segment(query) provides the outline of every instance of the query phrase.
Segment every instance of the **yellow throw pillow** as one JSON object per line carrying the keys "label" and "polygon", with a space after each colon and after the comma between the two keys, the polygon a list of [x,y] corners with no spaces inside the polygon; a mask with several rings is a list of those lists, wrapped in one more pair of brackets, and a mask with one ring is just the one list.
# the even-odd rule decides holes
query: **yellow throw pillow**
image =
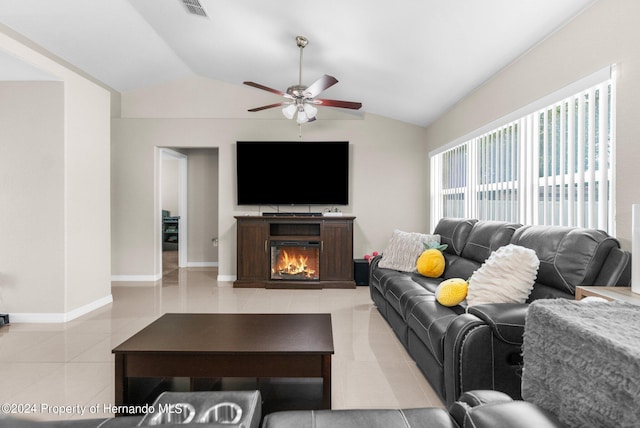
{"label": "yellow throw pillow", "polygon": [[451,278],[440,283],[436,289],[435,294],[437,301],[444,306],[448,306],[449,307],[458,305],[466,298],[468,290],[468,283],[464,279],[458,278]]}
{"label": "yellow throw pillow", "polygon": [[440,277],[444,272],[446,264],[442,251],[447,248],[446,244],[441,245],[436,243],[428,245],[425,243],[426,248],[417,259],[416,266],[416,270],[422,275],[427,277],[436,278]]}

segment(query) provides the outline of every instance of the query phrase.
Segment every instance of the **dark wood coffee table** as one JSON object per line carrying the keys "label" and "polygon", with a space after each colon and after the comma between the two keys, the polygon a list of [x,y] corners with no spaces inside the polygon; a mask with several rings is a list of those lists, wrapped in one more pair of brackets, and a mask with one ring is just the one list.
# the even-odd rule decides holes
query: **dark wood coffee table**
{"label": "dark wood coffee table", "polygon": [[148,377],[179,377],[200,378],[246,377],[265,378],[285,377],[323,378],[323,390],[322,407],[331,409],[331,356],[334,352],[331,319],[331,314],[165,314],[114,349],[115,359],[115,406],[132,404],[129,398],[129,378]]}

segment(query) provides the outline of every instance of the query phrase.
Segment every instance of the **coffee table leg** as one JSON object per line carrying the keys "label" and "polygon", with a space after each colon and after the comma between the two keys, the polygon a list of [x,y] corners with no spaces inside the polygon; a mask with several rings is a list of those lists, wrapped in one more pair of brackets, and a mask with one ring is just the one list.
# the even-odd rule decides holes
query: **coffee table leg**
{"label": "coffee table leg", "polygon": [[128,398],[128,384],[127,380],[125,376],[125,358],[123,354],[115,354],[115,380],[114,384],[115,394],[115,406],[123,405]]}
{"label": "coffee table leg", "polygon": [[322,358],[322,366],[323,388],[323,402],[322,404],[324,409],[331,409],[331,355],[323,355]]}

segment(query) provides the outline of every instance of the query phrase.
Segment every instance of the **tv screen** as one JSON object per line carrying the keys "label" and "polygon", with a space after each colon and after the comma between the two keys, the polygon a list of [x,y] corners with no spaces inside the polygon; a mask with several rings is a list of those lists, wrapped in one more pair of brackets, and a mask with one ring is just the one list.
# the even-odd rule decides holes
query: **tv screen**
{"label": "tv screen", "polygon": [[298,142],[294,141],[276,142],[259,142],[237,141],[237,205],[348,205],[349,169],[349,143],[345,141],[339,142]]}

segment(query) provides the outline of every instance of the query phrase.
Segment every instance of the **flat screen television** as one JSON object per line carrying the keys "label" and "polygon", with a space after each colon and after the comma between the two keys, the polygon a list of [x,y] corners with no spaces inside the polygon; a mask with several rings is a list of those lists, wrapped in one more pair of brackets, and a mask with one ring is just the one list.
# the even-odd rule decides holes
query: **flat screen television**
{"label": "flat screen television", "polygon": [[237,205],[348,205],[349,171],[349,141],[302,142],[298,141],[237,141]]}

